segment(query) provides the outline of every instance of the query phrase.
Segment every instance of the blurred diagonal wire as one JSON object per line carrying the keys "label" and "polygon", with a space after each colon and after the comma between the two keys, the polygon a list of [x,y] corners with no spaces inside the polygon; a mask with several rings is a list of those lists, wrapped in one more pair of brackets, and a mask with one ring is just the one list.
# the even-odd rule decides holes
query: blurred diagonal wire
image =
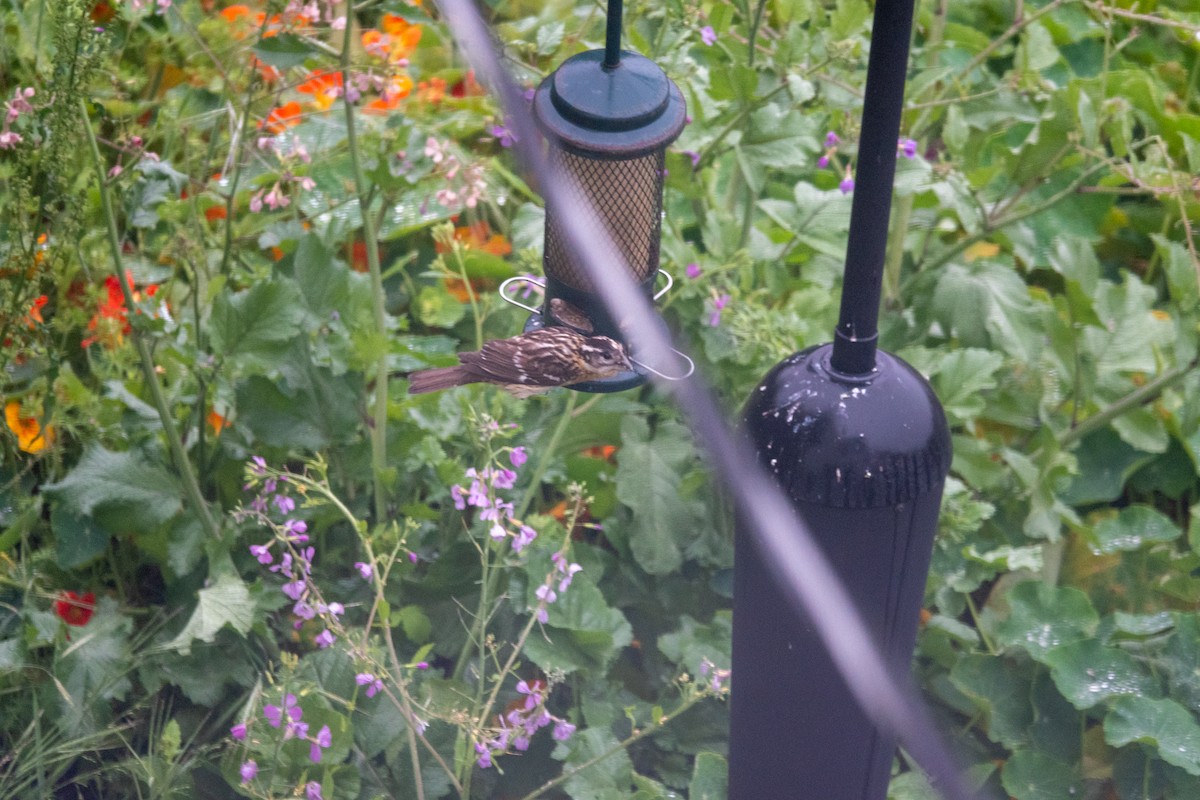
{"label": "blurred diagonal wire", "polygon": [[[797,609],[811,621],[864,712],[881,728],[894,734],[946,800],[968,800],[979,797],[968,785],[946,743],[909,679],[891,673],[849,596],[808,530],[802,525],[772,478],[761,468],[749,442],[732,431],[709,388],[701,379],[693,377],[661,386],[671,392],[695,436],[709,454],[713,470],[731,492],[748,529]],[[567,237],[614,319],[621,319],[629,339],[637,343],[640,358],[653,364],[672,364],[672,341],[657,320],[651,302],[637,289],[624,265],[601,264],[596,254],[616,252],[593,214],[578,212],[580,192],[568,191],[572,177],[554,168],[541,149],[541,139],[521,90],[504,68],[485,23],[470,0],[436,0],[464,56],[497,97],[505,114],[505,124],[515,135],[514,150],[528,172],[534,177],[548,205],[560,210],[576,209],[560,221]]]}

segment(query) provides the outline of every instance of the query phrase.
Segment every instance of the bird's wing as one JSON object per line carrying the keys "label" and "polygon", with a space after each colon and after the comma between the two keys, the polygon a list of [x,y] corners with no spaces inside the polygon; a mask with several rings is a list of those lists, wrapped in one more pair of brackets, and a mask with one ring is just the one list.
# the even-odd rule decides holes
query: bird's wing
{"label": "bird's wing", "polygon": [[578,376],[578,367],[569,356],[579,352],[579,334],[560,328],[533,331],[516,337],[486,342],[479,352],[459,353],[460,362],[469,370],[484,380],[500,384],[532,386],[557,386],[565,384]]}

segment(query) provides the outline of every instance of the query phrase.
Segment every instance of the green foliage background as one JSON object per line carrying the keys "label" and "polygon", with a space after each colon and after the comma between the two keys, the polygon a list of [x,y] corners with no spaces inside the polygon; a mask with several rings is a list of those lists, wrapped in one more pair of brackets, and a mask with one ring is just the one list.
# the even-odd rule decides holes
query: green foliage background
{"label": "green foliage background", "polygon": [[[35,86],[34,110],[10,122],[24,141],[0,152],[0,393],[55,437],[46,448],[24,452],[11,422],[0,439],[0,797],[238,796],[237,763],[249,753],[278,761],[276,795],[309,778],[335,797],[403,796],[417,782],[431,796],[533,796],[591,798],[724,797],[725,706],[707,699],[670,724],[682,674],[699,675],[704,658],[727,668],[732,550],[730,517],[675,409],[653,388],[594,398],[563,392],[519,402],[485,386],[410,398],[402,376],[519,329],[523,318],[489,291],[500,278],[540,269],[542,208],[491,129],[504,120],[468,77],[433,9],[388,0],[359,8],[349,37],[323,27],[264,38],[256,28],[238,34],[211,3],[181,2],[162,13],[122,5],[100,23],[96,3],[28,1],[0,9],[0,95]],[[883,345],[926,373],[946,408],[955,447],[914,671],[981,784],[1020,800],[1200,797],[1200,526],[1194,521],[1200,463],[1197,222],[1200,163],[1200,13],[1188,2],[920,2],[901,135],[917,141],[918,158],[899,160],[883,312]],[[863,0],[627,3],[626,46],[654,58],[684,91],[692,121],[669,152],[662,262],[677,280],[662,310],[729,407],[730,418],[770,365],[832,333],[851,200],[837,188],[854,163],[872,8]],[[411,766],[404,713],[354,694],[355,652],[317,649],[311,629],[294,630],[275,582],[246,551],[263,533],[231,513],[246,497],[243,468],[252,454],[298,471],[319,456],[327,485],[356,524],[326,502],[301,511],[320,546],[319,576],[370,648],[432,663],[428,673],[395,676],[435,717],[425,739],[453,769]],[[530,451],[514,498],[545,539],[567,540],[583,571],[541,634],[526,639],[517,671],[495,673],[501,710],[517,677],[556,676],[553,706],[580,726],[570,743],[542,740],[498,770],[473,769],[462,697],[478,714],[489,662],[523,628],[552,549],[520,561],[487,555],[485,530],[455,510],[448,487],[496,456],[495,441]],[[316,69],[360,68],[372,62],[355,37],[387,11],[424,27],[408,68],[415,82],[445,81],[445,99],[415,93],[390,115],[310,109],[292,131],[313,159],[280,161],[256,146],[257,124]],[[591,3],[490,2],[487,7],[518,77],[529,85],[603,36],[602,9]],[[317,772],[305,751],[238,749],[226,732],[279,687],[304,687],[305,719],[328,721],[338,743]],[[156,286],[118,345],[86,344],[107,277],[128,269],[137,287]],[[485,178],[487,192],[474,208],[435,200],[455,179],[429,155],[430,137]],[[63,590],[95,591],[98,605],[88,626],[67,628],[52,609]],[[513,246],[504,256],[454,242],[449,222],[486,224]],[[366,547],[400,557],[378,597],[354,573]],[[285,208],[252,212],[251,197],[296,174],[314,182]],[[901,754],[891,792],[895,800],[933,796]],[[586,485],[588,528],[558,510],[572,482]],[[485,420],[518,425],[494,441]],[[267,84],[251,55],[283,76]]]}

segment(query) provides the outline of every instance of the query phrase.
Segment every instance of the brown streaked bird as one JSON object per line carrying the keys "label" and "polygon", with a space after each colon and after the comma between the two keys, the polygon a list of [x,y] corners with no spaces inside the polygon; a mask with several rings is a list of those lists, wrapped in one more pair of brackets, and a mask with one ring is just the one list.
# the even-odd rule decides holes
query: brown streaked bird
{"label": "brown streaked bird", "polygon": [[565,300],[556,297],[549,301],[548,308],[550,317],[558,323],[585,335],[590,335],[594,333],[594,327],[590,318],[581,309]]}
{"label": "brown streaked bird", "polygon": [[566,327],[553,326],[527,332],[506,339],[487,341],[479,351],[458,353],[460,365],[417,371],[409,376],[409,394],[419,394],[477,382],[499,385],[517,397],[524,398],[556,387],[612,377],[633,368],[623,344],[604,336],[585,336]]}

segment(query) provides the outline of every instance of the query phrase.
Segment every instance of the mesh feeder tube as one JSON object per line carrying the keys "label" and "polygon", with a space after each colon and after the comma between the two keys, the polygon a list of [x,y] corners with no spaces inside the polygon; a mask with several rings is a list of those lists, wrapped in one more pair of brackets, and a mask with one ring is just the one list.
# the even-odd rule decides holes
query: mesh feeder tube
{"label": "mesh feeder tube", "polygon": [[[543,266],[546,280],[545,303],[558,297],[585,312],[596,332],[624,342],[636,357],[636,343],[627,342],[619,320],[607,313],[590,277],[568,245],[562,221],[567,215],[608,233],[614,248],[600,256],[615,269],[628,268],[629,275],[649,299],[653,298],[659,265],[665,150],[684,128],[687,108],[680,90],[653,61],[631,52],[613,48],[610,35],[610,47],[574,55],[541,83],[533,98],[533,117],[547,141],[547,158],[570,179],[563,203],[547,203]],[[602,380],[571,386],[575,389],[594,392],[618,391],[642,384],[647,377],[636,370]],[[548,324],[543,314],[532,316],[525,329]]]}

